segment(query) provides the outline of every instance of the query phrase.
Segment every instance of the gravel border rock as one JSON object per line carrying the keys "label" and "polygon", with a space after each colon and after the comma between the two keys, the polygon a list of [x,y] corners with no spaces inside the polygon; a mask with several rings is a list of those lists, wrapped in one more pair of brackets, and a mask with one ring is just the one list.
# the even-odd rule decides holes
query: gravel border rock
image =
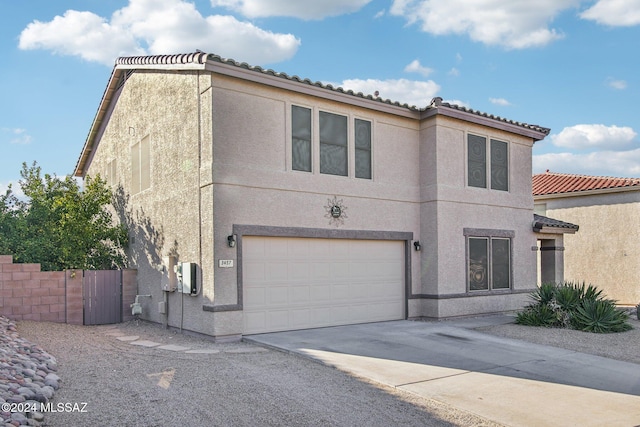
{"label": "gravel border rock", "polygon": [[18,333],[15,323],[4,316],[0,316],[0,403],[2,407],[0,411],[0,419],[4,425],[22,426],[20,425],[39,426],[44,419],[41,404],[46,405],[53,398],[55,390],[59,389],[60,378],[55,372],[57,368],[57,363],[55,358],[38,346],[23,338]]}

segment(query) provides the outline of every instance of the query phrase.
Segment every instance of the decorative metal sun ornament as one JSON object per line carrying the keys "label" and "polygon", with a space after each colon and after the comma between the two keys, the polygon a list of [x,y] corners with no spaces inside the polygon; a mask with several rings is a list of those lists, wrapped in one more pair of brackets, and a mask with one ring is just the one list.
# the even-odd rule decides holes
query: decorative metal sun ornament
{"label": "decorative metal sun ornament", "polygon": [[328,199],[325,207],[326,211],[325,217],[329,219],[329,224],[337,227],[344,224],[344,219],[348,218],[346,214],[347,207],[343,205],[343,200],[336,197],[338,196],[334,196],[333,199]]}

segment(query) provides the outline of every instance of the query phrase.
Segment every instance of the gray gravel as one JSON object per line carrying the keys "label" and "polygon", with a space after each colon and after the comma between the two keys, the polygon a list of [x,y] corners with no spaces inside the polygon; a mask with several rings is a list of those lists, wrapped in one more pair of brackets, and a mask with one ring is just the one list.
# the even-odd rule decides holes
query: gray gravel
{"label": "gray gravel", "polygon": [[[87,403],[85,413],[46,413],[45,424],[52,426],[172,426],[397,426],[499,426],[494,423],[440,403],[347,375],[337,370],[297,356],[263,348],[247,343],[216,343],[171,332],[155,324],[130,322],[120,325],[95,327],[21,321],[17,327],[21,335],[42,347],[57,358],[61,387],[55,394],[54,402],[69,403]],[[142,339],[200,350],[219,351],[211,354],[193,354],[136,346],[116,338],[118,334],[138,336]]]}
{"label": "gray gravel", "polygon": [[[69,403],[87,403],[85,413],[47,413],[44,425],[57,426],[113,425],[132,426],[201,426],[205,425],[226,426],[397,426],[499,426],[492,422],[437,402],[367,381],[294,355],[266,349],[246,343],[216,343],[167,330],[156,324],[131,322],[114,326],[89,327],[23,321],[18,323],[18,330],[22,336],[39,345],[57,358],[62,387],[55,393],[54,402]],[[615,334],[593,334],[570,330],[528,327],[512,324],[483,327],[476,330],[494,335],[554,346],[640,364],[640,322],[635,318],[630,320],[634,330]],[[212,352],[196,354],[141,347],[117,339],[117,335],[138,336],[142,339]]]}
{"label": "gray gravel", "polygon": [[583,332],[575,330],[526,326],[513,324],[500,325],[476,328],[476,330],[498,336],[562,348],[569,350],[600,356],[633,363],[640,364],[640,322],[634,312],[629,322],[634,329],[620,333],[600,334]]}

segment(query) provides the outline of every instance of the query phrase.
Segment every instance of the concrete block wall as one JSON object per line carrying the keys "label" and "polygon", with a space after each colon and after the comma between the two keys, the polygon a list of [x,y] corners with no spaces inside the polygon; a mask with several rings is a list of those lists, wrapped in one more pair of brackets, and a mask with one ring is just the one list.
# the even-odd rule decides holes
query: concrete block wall
{"label": "concrete block wall", "polygon": [[14,320],[48,321],[62,323],[83,324],[82,277],[81,271],[49,272],[40,272],[40,264],[14,264],[12,255],[0,255],[0,314]]}

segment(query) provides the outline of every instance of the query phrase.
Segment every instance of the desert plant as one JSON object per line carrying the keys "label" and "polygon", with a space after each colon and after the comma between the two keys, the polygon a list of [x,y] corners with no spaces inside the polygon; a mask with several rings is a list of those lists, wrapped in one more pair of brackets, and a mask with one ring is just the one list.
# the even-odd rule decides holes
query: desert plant
{"label": "desert plant", "polygon": [[625,311],[619,310],[611,300],[601,299],[585,299],[576,309],[572,317],[572,325],[575,329],[579,329],[584,331],[600,333],[621,332],[631,329],[631,325],[627,323],[628,315]]}
{"label": "desert plant", "polygon": [[518,312],[516,318],[516,323],[519,324],[529,326],[540,326],[551,327],[555,325],[558,320],[557,313],[547,304],[538,304],[534,305],[531,305],[521,312]]}
{"label": "desert plant", "polygon": [[543,283],[536,291],[532,293],[531,297],[537,304],[541,304],[543,305],[547,304],[553,300],[555,296],[556,292],[557,285],[554,283]]}
{"label": "desert plant", "polygon": [[555,294],[555,300],[561,309],[570,312],[574,310],[580,303],[583,294],[578,286],[574,286],[573,284],[564,284],[564,285],[556,287]]}
{"label": "desert plant", "polygon": [[632,328],[627,322],[629,315],[617,308],[614,300],[604,298],[603,291],[590,284],[569,282],[564,282],[559,284],[549,283],[542,284],[531,296],[533,302],[516,315],[516,323],[521,325],[551,327],[572,328],[585,331],[601,333],[626,331]]}

